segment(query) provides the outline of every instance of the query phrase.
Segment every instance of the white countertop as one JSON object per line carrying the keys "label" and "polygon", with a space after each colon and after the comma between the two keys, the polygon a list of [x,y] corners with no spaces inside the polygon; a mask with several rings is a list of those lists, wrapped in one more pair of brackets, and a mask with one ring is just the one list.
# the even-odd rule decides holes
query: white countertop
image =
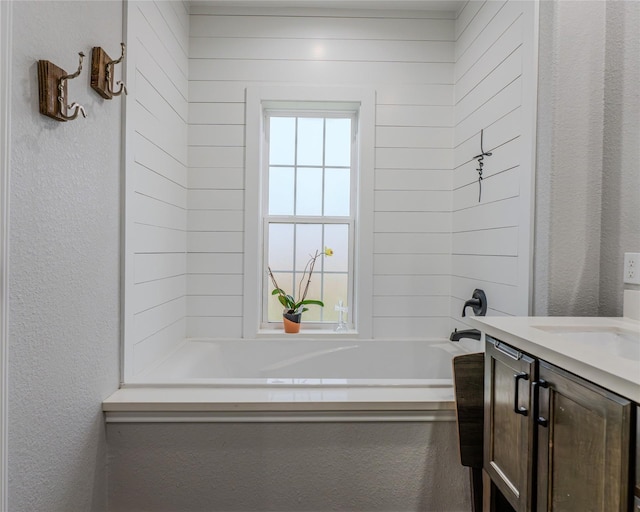
{"label": "white countertop", "polygon": [[468,317],[468,322],[477,329],[524,352],[555,365],[640,404],[640,359],[625,357],[617,353],[612,341],[608,341],[604,335],[602,344],[580,343],[580,333],[570,336],[552,331],[576,331],[603,333],[608,331],[627,332],[640,336],[640,322],[626,318],[582,317]]}

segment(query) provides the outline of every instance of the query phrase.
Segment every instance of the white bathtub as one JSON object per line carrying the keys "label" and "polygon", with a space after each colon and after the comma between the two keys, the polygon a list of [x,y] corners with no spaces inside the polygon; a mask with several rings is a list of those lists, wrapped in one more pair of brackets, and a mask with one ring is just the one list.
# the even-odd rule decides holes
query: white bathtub
{"label": "white bathtub", "polygon": [[481,349],[479,342],[453,343],[447,340],[313,340],[296,336],[284,339],[234,340],[188,339],[153,367],[136,376],[102,404],[109,421],[415,421],[419,419],[452,421],[454,417],[451,358],[456,355]]}

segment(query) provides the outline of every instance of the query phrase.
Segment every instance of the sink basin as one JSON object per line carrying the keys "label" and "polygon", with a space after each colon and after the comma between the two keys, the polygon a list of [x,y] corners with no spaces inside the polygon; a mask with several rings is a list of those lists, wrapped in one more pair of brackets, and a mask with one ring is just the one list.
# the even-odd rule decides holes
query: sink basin
{"label": "sink basin", "polygon": [[578,343],[586,347],[594,347],[605,350],[611,354],[627,359],[640,361],[640,332],[612,327],[554,326],[536,326],[535,328],[560,336],[565,339]]}

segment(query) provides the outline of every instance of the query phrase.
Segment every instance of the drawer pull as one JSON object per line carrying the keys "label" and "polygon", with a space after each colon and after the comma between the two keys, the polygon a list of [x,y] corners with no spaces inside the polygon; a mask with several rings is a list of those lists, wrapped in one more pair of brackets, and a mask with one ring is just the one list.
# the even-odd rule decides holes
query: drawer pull
{"label": "drawer pull", "polygon": [[517,361],[522,359],[522,353],[503,343],[495,339],[495,345],[496,350],[509,357]]}
{"label": "drawer pull", "polygon": [[522,406],[519,406],[519,380],[528,380],[529,375],[525,372],[520,372],[522,373],[514,374],[515,393],[514,391],[514,412],[521,415],[526,416],[528,415],[528,409]]}

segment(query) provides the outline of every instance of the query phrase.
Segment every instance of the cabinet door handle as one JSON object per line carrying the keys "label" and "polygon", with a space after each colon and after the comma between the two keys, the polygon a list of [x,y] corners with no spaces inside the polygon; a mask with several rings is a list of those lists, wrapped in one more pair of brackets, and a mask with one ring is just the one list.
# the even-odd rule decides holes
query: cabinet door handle
{"label": "cabinet door handle", "polygon": [[529,375],[525,372],[520,372],[522,373],[514,374],[515,393],[514,391],[514,412],[521,415],[526,416],[528,415],[528,410],[524,407],[519,405],[519,380],[528,380]]}
{"label": "cabinet door handle", "polygon": [[547,418],[539,414],[540,392],[540,388],[547,389],[549,386],[548,382],[540,378],[537,382],[533,382],[534,392],[534,398],[536,406],[536,411],[535,415],[537,416],[536,421],[537,424],[543,427],[547,427],[549,423]]}

